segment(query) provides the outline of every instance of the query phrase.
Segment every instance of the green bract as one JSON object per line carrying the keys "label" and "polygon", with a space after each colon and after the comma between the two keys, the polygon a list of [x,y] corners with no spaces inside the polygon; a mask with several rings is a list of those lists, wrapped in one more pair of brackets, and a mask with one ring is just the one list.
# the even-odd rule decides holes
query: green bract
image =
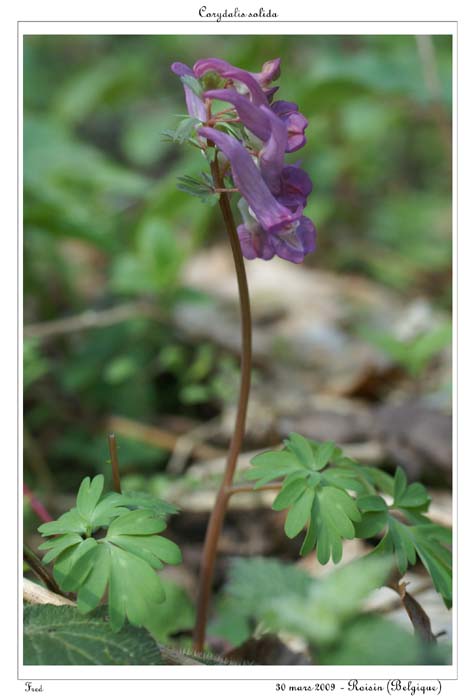
{"label": "green bract", "polygon": [[[120,630],[127,618],[132,624],[145,627],[154,633],[154,620],[157,616],[157,607],[165,600],[165,594],[156,570],[163,568],[163,563],[176,564],[181,563],[181,554],[177,545],[158,534],[165,529],[166,523],[162,516],[166,512],[175,512],[174,508],[165,503],[155,501],[155,507],[147,496],[135,496],[111,493],[101,498],[105,478],[100,474],[91,481],[88,477],[83,480],[77,495],[76,506],[55,521],[41,525],[38,530],[45,536],[56,536],[41,545],[40,549],[49,550],[43,560],[46,564],[55,560],[53,571],[55,578],[62,590],[77,592],[77,601],[80,612],[86,613],[98,606],[107,588],[108,592],[110,624],[114,630]],[[99,537],[102,528],[107,529],[103,537]]]}
{"label": "green bract", "polygon": [[441,595],[446,605],[450,608],[452,597],[450,530],[432,523],[423,513],[428,510],[430,498],[423,485],[416,483],[408,485],[405,473],[399,466],[393,478],[377,468],[364,466],[342,454],[342,450],[331,442],[318,443],[293,432],[284,443],[284,450],[264,452],[251,460],[252,468],[245,473],[245,479],[255,481],[255,489],[285,476],[273,505],[274,510],[288,509],[284,530],[291,539],[307,527],[307,532],[301,548],[301,554],[306,555],[316,547],[319,563],[326,564],[330,558],[336,563],[342,559],[342,543],[344,539],[367,538],[384,535],[374,551],[378,553],[393,553],[399,571],[402,575],[409,566],[415,564],[418,556],[432,578],[435,588]]}

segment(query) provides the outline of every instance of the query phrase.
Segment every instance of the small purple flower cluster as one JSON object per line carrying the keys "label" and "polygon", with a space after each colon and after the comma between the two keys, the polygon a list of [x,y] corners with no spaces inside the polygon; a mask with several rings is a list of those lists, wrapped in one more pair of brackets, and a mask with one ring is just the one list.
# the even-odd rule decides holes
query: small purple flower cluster
{"label": "small purple flower cluster", "polygon": [[[242,195],[238,206],[244,220],[238,230],[243,255],[248,259],[261,258],[268,261],[275,255],[295,263],[302,262],[306,254],[314,251],[316,244],[316,230],[311,220],[302,214],[312,187],[309,175],[297,164],[285,165],[285,154],[295,152],[306,143],[304,132],[308,124],[295,103],[273,99],[278,87],[269,87],[280,75],[280,59],[266,61],[260,73],[251,73],[236,67],[221,59],[209,58],[196,61],[193,69],[181,63],[174,63],[171,70],[182,78],[188,76],[214,88],[196,90],[183,79],[188,113],[203,124],[197,128],[198,136],[214,144],[228,161],[234,186]],[[238,137],[227,132],[219,125],[232,122],[242,127]],[[231,108],[216,114],[212,113],[213,100],[229,103]]]}

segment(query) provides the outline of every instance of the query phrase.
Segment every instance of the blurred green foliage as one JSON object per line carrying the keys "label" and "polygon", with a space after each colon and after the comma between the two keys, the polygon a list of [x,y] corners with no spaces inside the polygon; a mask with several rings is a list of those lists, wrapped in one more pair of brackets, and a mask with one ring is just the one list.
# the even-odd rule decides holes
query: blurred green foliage
{"label": "blurred green foliage", "polygon": [[[189,64],[210,54],[210,39],[205,36],[25,36],[24,45],[24,317],[26,324],[53,320],[90,309],[100,310],[129,301],[151,299],[162,321],[136,317],[102,328],[28,341],[25,348],[25,424],[51,470],[62,474],[64,487],[75,486],[106,451],[102,420],[113,412],[152,423],[161,412],[198,414],[205,404],[230,400],[230,383],[222,378],[234,361],[207,346],[186,348],[166,321],[176,302],[191,292],[182,288],[180,273],[189,256],[223,236],[217,208],[204,205],[177,189],[177,176],[199,176],[204,164],[195,150],[169,142],[160,135],[174,126],[185,111],[181,82],[170,72],[170,63],[179,60]],[[306,214],[316,222],[319,233],[319,250],[306,264],[333,270],[366,274],[408,296],[424,292],[448,308],[451,297],[451,37],[375,36],[214,36],[213,54],[255,72],[269,58],[282,57],[279,99],[295,100],[309,120],[307,147],[298,155],[315,184]],[[166,457],[130,440],[124,449],[137,468],[160,465]],[[38,450],[30,450],[25,463],[36,481]]]}

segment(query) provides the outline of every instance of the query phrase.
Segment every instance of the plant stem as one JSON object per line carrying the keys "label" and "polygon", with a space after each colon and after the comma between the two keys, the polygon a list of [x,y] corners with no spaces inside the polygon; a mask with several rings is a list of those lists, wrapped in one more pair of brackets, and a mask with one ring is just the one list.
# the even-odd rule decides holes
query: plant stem
{"label": "plant stem", "polygon": [[114,433],[110,433],[108,436],[108,442],[111,461],[112,469],[112,473],[114,486],[114,490],[118,493],[122,493],[121,489],[120,476],[119,465],[117,453],[117,449],[116,438]]}
{"label": "plant stem", "polygon": [[[225,191],[220,194],[219,204],[231,246],[238,285],[241,320],[241,377],[239,397],[234,431],[230,443],[225,471],[208,524],[202,557],[197,606],[197,616],[194,634],[194,647],[196,651],[202,651],[204,646],[209,603],[218,544],[220,534],[226,510],[237,461],[243,440],[251,379],[252,347],[251,341],[252,333],[251,310],[245,268],[239,240],[230,204],[229,196]],[[224,188],[223,178],[220,174],[216,158],[211,165],[215,187],[219,189]]]}
{"label": "plant stem", "polygon": [[36,575],[45,585],[49,590],[57,594],[61,594],[61,590],[54,579],[30,547],[25,544],[23,546],[23,559],[30,567]]}
{"label": "plant stem", "polygon": [[25,483],[23,485],[23,491],[24,495],[29,499],[30,505],[32,509],[40,519],[44,523],[54,520],[43,504],[35,495]]}

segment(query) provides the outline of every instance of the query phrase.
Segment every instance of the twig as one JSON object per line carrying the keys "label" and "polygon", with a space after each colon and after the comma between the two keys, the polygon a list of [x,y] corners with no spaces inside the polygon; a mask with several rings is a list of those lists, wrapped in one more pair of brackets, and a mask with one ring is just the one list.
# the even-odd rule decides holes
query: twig
{"label": "twig", "polygon": [[[382,604],[369,606],[368,609],[375,613],[384,615],[393,611],[397,609],[401,606],[401,600],[398,598],[391,598],[391,599]],[[413,594],[416,595],[426,591],[433,588],[430,580],[426,580],[418,584],[414,585],[413,590]],[[394,586],[390,585],[389,588],[396,590]]]}
{"label": "twig", "polygon": [[77,605],[73,601],[69,600],[63,596],[48,590],[37,584],[25,578],[23,580],[23,600],[28,603],[35,604],[50,604],[58,606],[66,605],[73,606]]}
{"label": "twig", "polygon": [[60,595],[61,591],[54,579],[46,568],[45,568],[40,560],[33,551],[25,543],[23,546],[23,559],[30,567],[35,574],[47,587],[51,591]]}
{"label": "twig", "polygon": [[109,450],[111,461],[113,481],[114,485],[114,490],[118,493],[122,493],[121,487],[120,474],[119,464],[117,452],[117,447],[116,438],[114,433],[110,433],[108,436],[108,442]]}
{"label": "twig", "polygon": [[423,642],[432,644],[436,643],[436,637],[433,633],[431,627],[431,622],[429,617],[420,604],[414,597],[407,592],[406,587],[407,585],[404,581],[396,584],[386,584],[395,591],[396,591],[405,610],[413,626],[415,633]]}
{"label": "twig", "polygon": [[[111,431],[153,446],[161,448],[171,452],[176,448],[177,443],[181,436],[166,430],[134,421],[130,419],[118,416],[111,416],[108,421],[107,427]],[[200,459],[207,460],[224,456],[222,451],[205,444],[198,444],[194,446],[193,453]]]}
{"label": "twig", "polygon": [[34,494],[24,482],[23,487],[23,491],[24,495],[29,499],[30,505],[32,509],[40,519],[43,523],[53,521],[53,518],[43,504]]}
{"label": "twig", "polygon": [[46,322],[30,324],[25,325],[24,330],[24,336],[29,337],[44,338],[78,332],[94,328],[104,327],[116,324],[126,320],[140,316],[144,316],[158,319],[162,318],[156,307],[147,302],[142,301],[140,302],[123,304],[112,308],[99,311],[93,310],[89,310],[75,316]]}
{"label": "twig", "polygon": [[178,474],[182,472],[185,466],[187,460],[193,452],[197,453],[197,448],[208,438],[216,434],[219,425],[222,417],[215,418],[210,421],[199,425],[188,432],[177,437],[175,445],[170,458],[167,464],[166,470],[171,473]]}

